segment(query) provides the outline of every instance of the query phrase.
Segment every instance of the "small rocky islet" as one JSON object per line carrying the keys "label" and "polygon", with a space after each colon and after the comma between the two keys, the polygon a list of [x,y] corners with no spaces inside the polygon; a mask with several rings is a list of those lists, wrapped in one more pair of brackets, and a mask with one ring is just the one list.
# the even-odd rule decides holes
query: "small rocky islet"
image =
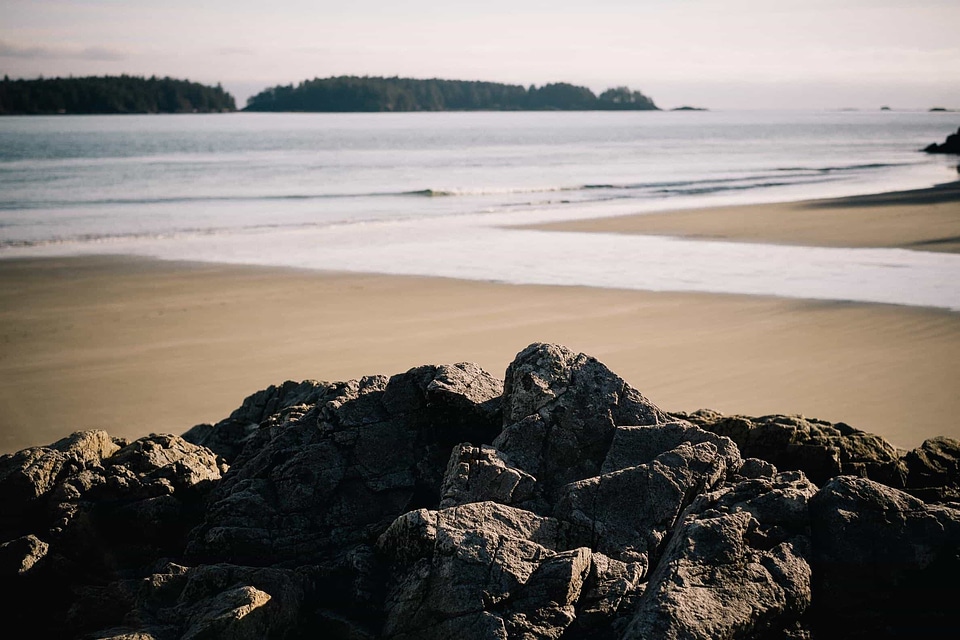
{"label": "small rocky islet", "polygon": [[923,152],[937,154],[960,154],[960,128],[958,128],[957,133],[949,134],[943,143],[932,143],[923,149]]}
{"label": "small rocky islet", "polygon": [[254,393],[223,422],[194,427],[182,435],[153,435],[130,442],[96,431],[78,432],[54,444],[0,456],[0,572],[7,626],[35,637],[154,639],[198,638],[489,639],[739,638],[748,639],[959,637],[960,553],[960,441],[937,437],[908,452],[897,449],[881,438],[846,426],[796,416],[730,417],[706,410],[677,415],[662,411],[593,357],[538,342],[519,353],[501,381],[471,363],[420,367],[392,377],[376,376],[345,382],[289,382]]}

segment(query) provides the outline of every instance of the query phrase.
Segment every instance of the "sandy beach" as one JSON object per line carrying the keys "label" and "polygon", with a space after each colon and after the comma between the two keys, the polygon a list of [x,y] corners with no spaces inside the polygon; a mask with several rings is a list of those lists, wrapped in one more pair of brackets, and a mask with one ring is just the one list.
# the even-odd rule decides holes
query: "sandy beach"
{"label": "sandy beach", "polygon": [[801,413],[880,433],[899,446],[911,447],[934,435],[960,436],[955,417],[960,411],[960,314],[906,307],[812,302],[737,296],[652,293],[565,287],[517,286],[440,279],[338,274],[264,268],[192,264],[112,257],[0,260],[0,450],[7,452],[52,441],[76,429],[97,427],[130,439],[152,432],[180,433],[196,423],[220,420],[252,392],[288,379],[342,380],[370,374],[395,374],[421,364],[474,361],[499,377],[518,350],[535,341],[556,342],[597,357],[661,407],[672,411],[710,408],[732,414]]}
{"label": "sandy beach", "polygon": [[915,250],[960,253],[960,181],[925,189],[824,200],[697,209],[545,224],[527,227],[548,230],[661,235],[703,239],[786,244],[806,246],[904,248]]}

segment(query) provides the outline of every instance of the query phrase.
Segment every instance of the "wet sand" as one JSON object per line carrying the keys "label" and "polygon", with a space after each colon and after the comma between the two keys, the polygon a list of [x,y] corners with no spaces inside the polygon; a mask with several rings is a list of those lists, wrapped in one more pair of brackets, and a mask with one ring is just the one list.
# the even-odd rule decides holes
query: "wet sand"
{"label": "wet sand", "polygon": [[905,248],[915,250],[960,253],[960,182],[951,182],[934,188],[826,200],[695,209],[546,224],[527,227],[546,230],[661,235],[716,240],[786,244],[807,246]]}
{"label": "wet sand", "polygon": [[177,263],[108,257],[0,261],[0,453],[49,442],[79,428],[104,428],[113,435],[135,437],[152,432],[182,433],[193,424],[221,420],[251,392],[288,379],[347,379],[369,374],[401,372],[421,364],[473,361],[500,377],[515,354],[532,341],[555,342],[594,355],[665,410],[711,408],[731,414],[800,413],[879,433],[901,447],[911,447],[934,435],[959,436],[960,314],[894,306],[832,303],[717,295],[653,293],[566,287],[519,286],[425,278],[340,274],[264,268]]}

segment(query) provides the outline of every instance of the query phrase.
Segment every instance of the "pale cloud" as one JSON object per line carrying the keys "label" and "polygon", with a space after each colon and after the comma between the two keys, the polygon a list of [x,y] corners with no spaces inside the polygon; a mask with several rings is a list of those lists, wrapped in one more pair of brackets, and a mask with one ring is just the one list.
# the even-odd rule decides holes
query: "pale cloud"
{"label": "pale cloud", "polygon": [[130,55],[125,51],[106,47],[92,46],[90,47],[85,47],[75,54],[67,53],[66,57],[74,57],[85,60],[117,61],[127,59]]}
{"label": "pale cloud", "polygon": [[257,53],[256,49],[245,47],[222,47],[215,52],[219,55],[228,56],[247,56],[256,55]]}
{"label": "pale cloud", "polygon": [[0,41],[0,57],[9,58],[36,58],[53,57],[50,49],[44,47],[32,46],[19,46]]}
{"label": "pale cloud", "polygon": [[[806,96],[820,95],[823,103],[856,101],[856,87],[870,85],[874,89],[860,93],[865,107],[886,87],[903,102],[923,106],[934,99],[960,105],[960,48],[956,44],[956,30],[960,23],[960,3],[952,0],[775,0],[593,0],[488,0],[483,3],[455,3],[437,0],[353,0],[275,0],[268,5],[250,0],[168,0],[162,4],[118,0],[6,0],[0,35],[0,60],[9,75],[130,73],[141,75],[168,75],[234,85],[276,85],[332,75],[396,75],[501,81],[526,85],[557,81],[577,82],[597,90],[626,83],[665,103],[673,102],[670,87],[701,87],[700,99],[684,90],[682,102],[735,104],[736,92],[722,90],[723,85],[769,86],[773,98],[784,96],[781,106],[799,106],[782,88],[786,83],[803,84]],[[756,105],[756,98],[743,98],[742,106]]]}
{"label": "pale cloud", "polygon": [[67,47],[41,46],[26,46],[0,41],[0,57],[5,58],[44,59],[70,59],[94,61],[116,61],[128,59],[129,55],[126,51],[101,46]]}

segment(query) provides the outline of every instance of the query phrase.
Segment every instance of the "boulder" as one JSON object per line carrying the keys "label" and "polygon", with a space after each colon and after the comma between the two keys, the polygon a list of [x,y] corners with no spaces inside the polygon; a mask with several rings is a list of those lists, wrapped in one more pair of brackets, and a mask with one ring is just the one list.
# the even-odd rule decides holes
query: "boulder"
{"label": "boulder", "polygon": [[725,479],[728,469],[725,460],[711,443],[703,442],[697,444],[683,443],[647,462],[566,485],[555,509],[556,517],[571,524],[570,536],[579,544],[595,549],[614,559],[636,563],[644,567],[655,564],[666,536],[673,528],[681,512],[697,495],[718,488]]}
{"label": "boulder", "polygon": [[322,395],[330,390],[331,384],[308,380],[298,383],[289,380],[278,386],[272,385],[245,398],[240,406],[226,418],[215,425],[203,424],[197,425],[182,435],[185,440],[208,448],[231,463],[264,421],[269,420],[275,423],[295,419],[318,400]]}
{"label": "boulder", "polygon": [[540,489],[551,500],[560,488],[571,482],[598,475],[618,425],[652,425],[668,421],[665,414],[596,359],[582,354],[576,354],[560,346],[537,343],[520,352],[507,370],[503,389],[503,411],[504,429],[492,444],[509,464],[537,478]]}
{"label": "boulder", "polygon": [[195,532],[187,554],[198,559],[237,562],[256,566],[324,561],[357,544],[371,544],[399,514],[426,505],[439,506],[442,479],[453,447],[461,441],[491,441],[498,428],[499,385],[473,364],[448,367],[422,367],[389,379],[379,376],[330,386],[307,411],[294,420],[265,424],[250,440],[212,496],[205,523]]}
{"label": "boulder", "polygon": [[6,506],[6,514],[17,514],[19,518],[6,521],[0,546],[0,586],[8,596],[12,621],[21,620],[39,635],[52,634],[65,624],[78,631],[90,631],[115,612],[124,612],[129,600],[109,598],[90,608],[81,607],[76,595],[92,584],[106,584],[142,570],[166,554],[182,552],[189,531],[201,521],[206,495],[226,469],[225,463],[210,451],[172,435],[152,435],[127,444],[112,440],[102,431],[79,432],[48,447],[34,448],[0,460],[0,501]]}
{"label": "boulder", "polygon": [[829,638],[878,638],[959,637],[960,619],[954,609],[960,595],[960,584],[956,579],[960,566],[960,510],[938,505],[928,505],[906,493],[866,479],[845,476],[831,479],[810,501],[812,543],[813,596],[822,636]]}
{"label": "boulder", "polygon": [[539,342],[518,353],[503,384],[471,363],[418,367],[402,374],[339,382],[288,382],[252,395],[224,421],[192,428],[184,437],[157,434],[128,443],[95,430],[0,458],[0,578],[11,628],[28,628],[39,637],[155,639],[319,637],[356,640],[432,638],[550,638],[608,640],[624,638],[725,638],[729,639],[958,636],[952,613],[960,560],[960,511],[954,510],[960,484],[960,442],[938,437],[907,453],[852,427],[794,416],[722,416],[713,412],[667,415],[595,359]]}
{"label": "boulder", "polygon": [[102,618],[102,624],[109,625],[88,635],[94,638],[132,638],[147,637],[159,640],[172,640],[184,638],[221,638],[250,639],[287,637],[304,625],[300,617],[304,613],[302,605],[310,588],[310,581],[304,574],[269,568],[251,568],[220,564],[191,568],[167,562],[150,575],[143,578],[118,581],[104,587],[88,587],[80,592],[72,610],[75,618],[79,612],[96,611],[111,611],[108,602],[126,602],[126,608],[112,608],[113,616]]}
{"label": "boulder", "polygon": [[942,144],[932,143],[922,150],[928,153],[951,154],[960,154],[960,129],[959,127],[957,133],[949,134]]}
{"label": "boulder", "polygon": [[903,459],[907,470],[906,489],[909,493],[928,502],[945,502],[960,503],[960,441],[944,437],[937,437],[924,441],[920,446],[906,454]]}
{"label": "boulder", "polygon": [[833,423],[801,416],[772,415],[760,417],[728,416],[709,410],[700,410],[692,413],[677,413],[677,417],[691,422],[706,430],[730,438],[737,446],[743,456],[761,459],[771,463],[781,470],[800,470],[815,483],[822,483],[833,477],[843,474],[863,476],[897,487],[904,487],[906,469],[901,460],[902,453],[878,436],[855,429],[843,423]]}
{"label": "boulder", "polygon": [[[452,507],[473,502],[492,501],[507,505],[537,508],[532,502],[536,494],[536,478],[525,472],[511,466],[504,461],[497,449],[487,445],[475,446],[469,443],[463,443],[456,446],[451,455],[441,488],[440,508]],[[540,510],[548,510],[541,505]]]}
{"label": "boulder", "polygon": [[0,494],[4,499],[5,509],[0,521],[6,527],[19,522],[23,515],[19,508],[27,508],[54,488],[62,477],[78,473],[87,468],[98,466],[102,460],[116,452],[122,442],[111,439],[105,431],[92,430],[75,433],[48,446],[31,448],[14,453],[0,456]]}
{"label": "boulder", "polygon": [[808,561],[810,550],[808,502],[817,490],[800,472],[787,472],[768,479],[749,480],[714,492],[701,494],[685,512],[673,531],[664,554],[653,572],[624,638],[753,638],[797,628],[811,602],[811,571]]}
{"label": "boulder", "polygon": [[392,563],[385,608],[383,638],[447,638],[456,629],[465,638],[517,637],[517,633],[533,633],[533,637],[558,637],[573,618],[573,607],[590,566],[590,551],[582,548],[567,554],[556,553],[562,546],[560,525],[556,520],[540,517],[530,512],[490,502],[478,502],[436,511],[419,510],[408,513],[396,520],[379,539],[378,548]]}
{"label": "boulder", "polygon": [[324,603],[324,616],[354,633],[374,633],[380,618],[370,612],[381,610],[381,563],[373,548],[378,538],[397,517],[422,507],[439,507],[443,480],[453,448],[460,442],[491,442],[499,429],[501,384],[474,364],[419,367],[391,378],[378,376],[327,386],[312,405],[285,412],[282,419],[267,417],[247,441],[227,475],[211,496],[204,523],[195,529],[185,555],[192,562],[226,562],[248,566],[313,567],[320,580],[316,600]]}

